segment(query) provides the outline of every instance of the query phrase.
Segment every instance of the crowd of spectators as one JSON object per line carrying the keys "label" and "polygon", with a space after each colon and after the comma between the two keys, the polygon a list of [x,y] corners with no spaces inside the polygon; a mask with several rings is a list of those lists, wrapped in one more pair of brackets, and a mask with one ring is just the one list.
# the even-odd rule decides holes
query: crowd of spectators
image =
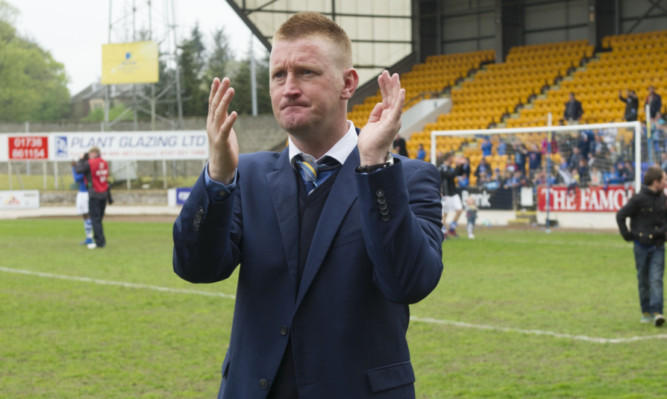
{"label": "crowd of spectators", "polygon": [[[473,186],[485,188],[489,190],[504,189],[516,189],[522,187],[535,187],[546,184],[566,186],[569,193],[576,193],[577,188],[596,186],[606,187],[611,184],[623,184],[627,187],[631,186],[635,178],[634,163],[634,140],[624,140],[619,134],[619,128],[598,130],[574,130],[551,135],[551,141],[546,136],[540,144],[522,141],[516,136],[504,139],[498,137],[480,136],[479,149],[483,157],[472,171],[470,160],[466,159],[464,175],[458,178],[459,189]],[[660,110],[662,105],[660,96],[650,87],[644,104],[650,107],[651,128],[650,135],[647,130],[646,123],[642,121],[642,148],[644,152],[643,160],[651,159],[653,164],[661,166],[667,172],[667,126]],[[565,118],[560,121],[561,125],[576,124],[583,113],[580,102],[575,99],[574,92],[566,105]],[[625,96],[619,91],[619,99],[626,103],[624,118],[628,121],[637,120],[637,109],[639,101],[633,90],[626,90]],[[503,168],[494,167],[488,160],[494,154],[507,157]],[[547,154],[551,155],[551,162],[547,163]],[[647,156],[647,151],[651,151],[651,156]],[[643,167],[649,166],[645,160]]]}

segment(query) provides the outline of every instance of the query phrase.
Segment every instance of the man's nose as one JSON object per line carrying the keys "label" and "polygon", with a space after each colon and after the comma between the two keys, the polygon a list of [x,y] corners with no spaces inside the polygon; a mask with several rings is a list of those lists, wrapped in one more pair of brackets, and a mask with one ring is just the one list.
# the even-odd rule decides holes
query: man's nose
{"label": "man's nose", "polygon": [[286,77],[284,88],[284,96],[295,96],[300,93],[300,89],[298,80],[295,74],[289,72]]}

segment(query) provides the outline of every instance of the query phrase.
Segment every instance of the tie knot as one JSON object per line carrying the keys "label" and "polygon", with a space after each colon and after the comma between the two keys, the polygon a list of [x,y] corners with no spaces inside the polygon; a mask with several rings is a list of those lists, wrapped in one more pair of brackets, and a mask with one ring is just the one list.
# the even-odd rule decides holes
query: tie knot
{"label": "tie knot", "polygon": [[318,162],[311,156],[307,154],[301,154],[295,159],[295,163],[302,177],[307,189],[308,193],[312,192],[315,188],[334,172],[341,164],[335,159],[329,156],[325,156]]}

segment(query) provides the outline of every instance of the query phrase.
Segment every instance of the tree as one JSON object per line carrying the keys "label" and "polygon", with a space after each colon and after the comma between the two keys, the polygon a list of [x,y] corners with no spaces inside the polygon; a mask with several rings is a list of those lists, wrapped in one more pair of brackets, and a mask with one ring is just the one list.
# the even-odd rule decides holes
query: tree
{"label": "tree", "polygon": [[[231,105],[231,109],[236,110],[238,114],[252,115],[251,72],[250,68],[251,62],[249,57],[240,63],[232,80],[232,85],[235,89],[235,95]],[[269,91],[269,78],[268,55],[264,59],[256,61],[256,82],[257,106],[258,114],[272,113],[271,103]]]}
{"label": "tree", "polygon": [[180,47],[179,66],[182,78],[181,87],[184,116],[206,116],[208,109],[208,91],[203,81],[203,73],[205,66],[205,49],[199,28],[196,24],[191,33],[191,37],[183,42]]}
{"label": "tree", "polygon": [[69,101],[70,95],[67,86],[67,79],[63,65],[53,59],[49,52],[42,49],[35,43],[17,35],[16,30],[12,23],[13,16],[17,15],[17,11],[5,1],[0,0],[0,88],[0,120],[9,122],[57,120],[68,116],[70,109]]}
{"label": "tree", "polygon": [[228,38],[225,34],[224,29],[220,29],[213,33],[213,49],[208,59],[206,71],[204,78],[204,83],[210,85],[215,77],[217,77],[221,79],[228,76],[228,65],[230,61],[234,59],[233,53],[229,44]]}

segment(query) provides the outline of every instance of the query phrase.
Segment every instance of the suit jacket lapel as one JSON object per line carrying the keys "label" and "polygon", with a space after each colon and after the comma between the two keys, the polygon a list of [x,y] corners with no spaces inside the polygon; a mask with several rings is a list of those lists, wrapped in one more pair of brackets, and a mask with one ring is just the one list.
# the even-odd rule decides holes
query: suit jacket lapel
{"label": "suit jacket lapel", "polygon": [[286,257],[288,269],[296,285],[298,268],[298,246],[299,222],[298,199],[295,193],[298,193],[294,172],[289,162],[289,158],[287,148],[279,156],[275,165],[275,169],[266,175],[267,182],[272,200],[273,207],[279,224],[280,234]]}
{"label": "suit jacket lapel", "polygon": [[329,194],[315,230],[297,296],[297,307],[298,307],[323,262],[328,251],[348,211],[357,198],[356,184],[354,178],[354,170],[359,164],[359,151],[355,148],[349,156],[339,172]]}

